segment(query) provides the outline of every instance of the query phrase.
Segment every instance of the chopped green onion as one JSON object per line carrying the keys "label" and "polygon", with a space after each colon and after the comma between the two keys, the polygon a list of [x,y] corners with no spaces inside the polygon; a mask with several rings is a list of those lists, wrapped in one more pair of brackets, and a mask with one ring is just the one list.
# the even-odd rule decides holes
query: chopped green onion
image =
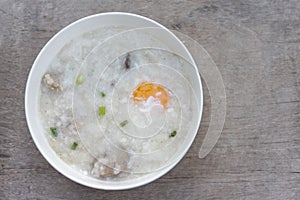
{"label": "chopped green onion", "polygon": [[173,131],[169,136],[170,137],[175,137],[177,133],[177,131]]}
{"label": "chopped green onion", "polygon": [[107,95],[103,92],[101,92],[101,97],[105,98],[104,97]]}
{"label": "chopped green onion", "polygon": [[75,150],[77,148],[78,144],[77,142],[73,142],[73,143],[71,147],[72,150]]}
{"label": "chopped green onion", "polygon": [[99,116],[104,116],[106,111],[106,107],[105,106],[101,106],[101,108],[100,106],[98,112]]}
{"label": "chopped green onion", "polygon": [[53,136],[56,137],[58,136],[57,128],[53,127],[50,127],[50,130]]}
{"label": "chopped green onion", "polygon": [[122,127],[124,127],[128,122],[128,120],[125,120],[121,122],[120,125]]}
{"label": "chopped green onion", "polygon": [[76,80],[77,85],[78,84],[82,84],[84,82],[84,78],[82,74],[78,75],[78,76]]}

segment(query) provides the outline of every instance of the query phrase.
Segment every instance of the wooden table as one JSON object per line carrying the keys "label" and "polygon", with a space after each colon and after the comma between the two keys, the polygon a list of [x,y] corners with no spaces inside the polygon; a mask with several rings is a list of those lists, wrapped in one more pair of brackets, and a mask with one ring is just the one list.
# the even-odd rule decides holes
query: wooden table
{"label": "wooden table", "polygon": [[[0,199],[164,199],[296,199],[300,199],[300,1],[268,1],[264,0],[238,1],[224,1],[220,0],[206,1],[165,0],[160,2],[144,0],[132,1],[94,1],[12,0],[0,0],[0,93],[1,97],[0,142]],[[223,133],[215,148],[205,159],[198,159],[198,151],[209,123],[210,115],[210,96],[204,83],[205,94],[204,111],[201,128],[193,146],[181,162],[170,172],[158,180],[145,186],[125,191],[104,191],[92,189],[75,183],[61,175],[48,164],[34,145],[26,124],[24,110],[24,93],[28,73],[35,58],[45,43],[59,30],[70,23],[85,16],[108,11],[120,11],[137,13],[156,20],[171,29],[175,29],[197,40],[210,54],[218,66],[223,78],[227,96],[227,114]]]}

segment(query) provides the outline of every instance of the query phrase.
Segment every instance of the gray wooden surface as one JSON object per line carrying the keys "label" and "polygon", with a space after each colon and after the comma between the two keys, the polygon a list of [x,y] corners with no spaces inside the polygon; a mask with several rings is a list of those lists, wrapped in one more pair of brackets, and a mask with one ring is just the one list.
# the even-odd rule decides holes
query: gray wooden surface
{"label": "gray wooden surface", "polygon": [[[0,0],[0,116],[0,199],[171,199],[300,199],[300,0],[286,1],[281,0],[273,1],[260,0],[242,1],[230,0],[198,1],[166,0],[158,2],[143,0],[134,1],[60,0]],[[155,182],[142,187],[126,191],[104,191],[91,189],[72,182],[54,170],[39,153],[32,140],[26,124],[24,112],[24,92],[27,76],[35,58],[45,43],[59,30],[68,24],[84,16],[107,11],[123,11],[137,13],[151,18],[170,28],[187,34],[202,44],[212,56],[218,66],[223,77],[227,95],[227,115],[224,129],[218,144],[207,157],[201,160],[197,156],[202,139],[208,125],[210,98],[205,86],[205,107],[201,128],[194,144],[183,160],[170,172]]]}

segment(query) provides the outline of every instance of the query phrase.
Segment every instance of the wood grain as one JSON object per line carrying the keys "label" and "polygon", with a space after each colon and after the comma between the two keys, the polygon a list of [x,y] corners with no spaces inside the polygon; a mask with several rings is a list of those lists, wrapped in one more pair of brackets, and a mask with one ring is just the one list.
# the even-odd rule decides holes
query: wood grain
{"label": "wood grain", "polygon": [[[78,1],[26,0],[22,1],[12,0],[0,0],[0,7],[0,125],[0,199],[154,199],[296,199],[300,199],[300,0],[282,1],[253,0],[249,1],[192,1],[173,0],[155,1],[142,0],[132,1]],[[24,96],[26,80],[33,61],[42,47],[55,33],[68,24],[84,16],[107,11],[121,11],[137,13],[151,18],[170,28],[186,33],[206,48],[217,64],[223,77],[227,95],[227,113],[224,130],[218,143],[209,156],[201,160],[197,156],[201,141],[208,125],[210,98],[205,86],[204,115],[199,133],[191,149],[182,161],[170,172],[155,182],[142,187],[126,191],[104,191],[91,189],[74,183],[57,172],[46,162],[34,145],[27,127],[24,111]]]}

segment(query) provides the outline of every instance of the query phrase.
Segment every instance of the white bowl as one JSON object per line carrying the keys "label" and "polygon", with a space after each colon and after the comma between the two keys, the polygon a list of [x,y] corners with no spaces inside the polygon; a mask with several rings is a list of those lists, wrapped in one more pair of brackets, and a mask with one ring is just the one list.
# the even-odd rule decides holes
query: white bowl
{"label": "white bowl", "polygon": [[[184,156],[190,147],[196,135],[198,130],[194,130],[194,134],[188,141],[180,156],[169,166],[157,171],[144,175],[137,179],[120,181],[112,181],[100,180],[87,176],[72,168],[57,156],[57,155],[50,146],[44,132],[38,113],[38,99],[41,81],[42,78],[47,68],[52,60],[64,45],[77,36],[81,35],[83,33],[101,26],[110,25],[130,25],[137,28],[150,27],[157,27],[165,30],[165,34],[160,35],[161,40],[168,44],[171,50],[172,49],[183,57],[195,66],[195,72],[197,69],[191,55],[183,44],[173,33],[163,26],[152,20],[138,15],[127,13],[113,12],[111,13],[105,13],[89,16],[79,20],[69,25],[60,31],[46,44],[37,57],[32,67],[27,81],[25,97],[25,110],[27,122],[31,135],[37,147],[46,160],[58,171],[65,176],[74,181],[83,185],[98,189],[113,190],[129,189],[143,185],[153,181],[166,173],[174,167]],[[197,123],[199,128],[202,112],[202,87],[200,78],[198,75],[198,87],[196,92],[199,98],[199,102],[200,110]]]}

